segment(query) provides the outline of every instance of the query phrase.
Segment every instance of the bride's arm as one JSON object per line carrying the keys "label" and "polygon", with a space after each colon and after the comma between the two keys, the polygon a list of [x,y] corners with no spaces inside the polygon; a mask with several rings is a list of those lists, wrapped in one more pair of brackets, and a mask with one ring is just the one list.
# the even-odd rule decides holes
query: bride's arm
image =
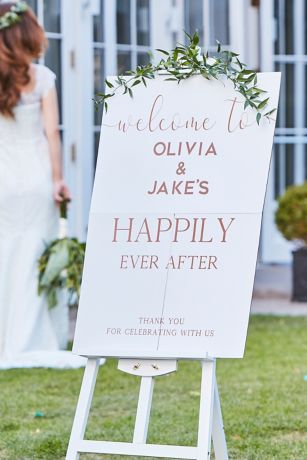
{"label": "bride's arm", "polygon": [[53,196],[57,202],[61,202],[63,198],[67,199],[71,199],[70,192],[63,179],[61,157],[61,141],[59,131],[59,119],[57,95],[55,86],[48,91],[47,95],[42,98],[42,109],[45,133],[49,144],[49,151],[52,169],[52,174],[54,186]]}

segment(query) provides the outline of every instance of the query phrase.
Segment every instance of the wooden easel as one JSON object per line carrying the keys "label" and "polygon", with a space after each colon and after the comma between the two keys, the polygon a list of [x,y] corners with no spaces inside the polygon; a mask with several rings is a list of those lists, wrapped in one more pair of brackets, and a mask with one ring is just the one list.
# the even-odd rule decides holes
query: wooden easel
{"label": "wooden easel", "polygon": [[202,370],[200,400],[199,422],[198,429],[198,442],[196,447],[146,444],[152,400],[154,377],[167,374],[177,370],[177,360],[131,359],[119,359],[118,367],[121,371],[141,377],[141,383],[133,439],[132,443],[103,441],[84,440],[84,436],[98,372],[100,359],[96,358],[89,358],[86,365],[67,453],[66,460],[79,460],[80,453],[87,453],[129,455],[134,457],[143,456],[149,456],[165,458],[180,459],[209,460],[211,449],[211,437],[213,441],[216,460],[228,460],[227,448],[223,425],[220,402],[216,380],[215,367],[215,359],[207,359],[201,361]]}

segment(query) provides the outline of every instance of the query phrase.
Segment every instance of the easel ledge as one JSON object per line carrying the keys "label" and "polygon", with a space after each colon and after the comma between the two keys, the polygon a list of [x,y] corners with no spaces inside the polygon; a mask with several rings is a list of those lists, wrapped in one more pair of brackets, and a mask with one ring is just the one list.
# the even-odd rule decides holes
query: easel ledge
{"label": "easel ledge", "polygon": [[118,368],[124,372],[141,377],[141,383],[134,432],[132,443],[103,441],[83,440],[86,428],[100,362],[100,358],[88,358],[84,374],[67,453],[66,460],[79,460],[81,453],[112,454],[138,456],[151,456],[155,457],[202,460],[209,460],[211,453],[211,438],[213,442],[216,460],[228,460],[228,456],[220,402],[216,380],[216,359],[209,359],[201,360],[202,371],[198,433],[198,442],[196,447],[146,444],[154,384],[154,377],[177,371],[177,360],[131,359],[119,359]]}

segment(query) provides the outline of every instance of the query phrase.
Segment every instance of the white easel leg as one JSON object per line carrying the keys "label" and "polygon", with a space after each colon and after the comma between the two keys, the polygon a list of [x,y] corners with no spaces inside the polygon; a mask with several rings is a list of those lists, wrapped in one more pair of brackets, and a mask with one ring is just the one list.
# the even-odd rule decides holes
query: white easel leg
{"label": "white easel leg", "polygon": [[198,441],[198,451],[197,460],[210,460],[212,427],[213,405],[214,401],[215,379],[215,360],[202,361],[202,377],[201,384],[200,407],[199,418]]}
{"label": "white easel leg", "polygon": [[214,402],[213,413],[212,434],[214,449],[215,456],[216,460],[228,460],[228,456],[226,440],[223,423],[221,407],[218,389],[217,383],[215,378]]}
{"label": "white easel leg", "polygon": [[68,448],[66,456],[66,460],[79,460],[79,455],[78,451],[79,443],[83,440],[94,391],[95,385],[100,363],[100,359],[88,359],[84,373],[83,379],[76,411],[71,434]]}
{"label": "white easel leg", "polygon": [[152,402],[152,398],[154,383],[154,377],[142,377],[141,382],[138,403],[135,425],[134,432],[133,443],[146,443],[147,437],[150,414]]}

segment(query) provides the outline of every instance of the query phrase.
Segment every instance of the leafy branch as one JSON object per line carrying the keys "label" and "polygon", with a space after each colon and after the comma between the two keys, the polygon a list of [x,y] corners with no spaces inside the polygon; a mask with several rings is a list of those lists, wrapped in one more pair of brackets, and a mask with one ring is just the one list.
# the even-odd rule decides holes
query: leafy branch
{"label": "leafy branch", "polygon": [[49,308],[55,307],[58,301],[57,297],[59,289],[66,289],[68,292],[68,305],[72,305],[79,301],[80,290],[85,252],[85,243],[81,243],[75,238],[66,238],[54,240],[50,244],[46,245],[45,249],[38,262],[38,269],[39,273],[38,282],[38,295],[45,294]]}
{"label": "leafy branch", "polygon": [[127,94],[133,98],[133,88],[140,84],[147,86],[147,80],[154,79],[159,72],[164,72],[170,76],[164,79],[167,81],[176,81],[178,84],[194,75],[202,75],[206,80],[216,79],[218,80],[220,76],[224,76],[233,83],[235,90],[245,98],[244,109],[250,107],[256,111],[256,120],[258,124],[263,116],[269,119],[272,114],[277,110],[275,108],[266,112],[269,100],[265,91],[257,86],[257,73],[246,68],[246,65],[239,60],[239,54],[226,50],[221,50],[221,45],[217,40],[217,50],[213,57],[209,57],[209,52],[200,54],[199,41],[199,36],[196,31],[193,36],[186,33],[189,41],[187,45],[178,44],[171,52],[161,49],[157,49],[163,56],[155,66],[151,61],[147,64],[142,66],[137,66],[135,70],[127,72],[130,78],[119,75],[113,83],[106,79],[105,82],[106,86],[110,91],[105,93],[101,92],[97,94],[95,101],[97,106],[101,104],[107,113],[109,99],[113,97],[118,91],[122,90],[123,94]]}

